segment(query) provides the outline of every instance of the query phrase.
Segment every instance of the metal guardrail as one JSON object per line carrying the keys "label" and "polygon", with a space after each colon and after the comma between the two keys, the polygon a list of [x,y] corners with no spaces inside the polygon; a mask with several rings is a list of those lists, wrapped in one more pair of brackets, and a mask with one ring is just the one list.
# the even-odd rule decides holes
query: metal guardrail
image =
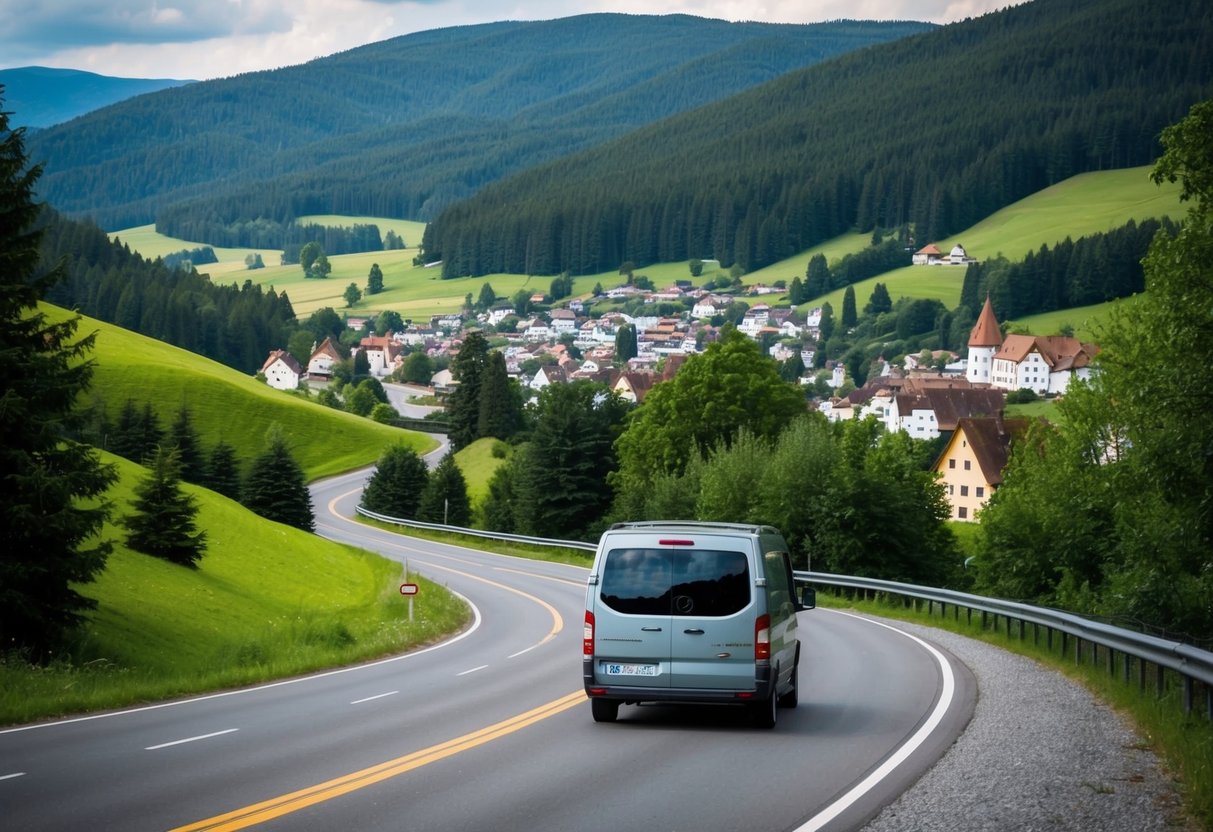
{"label": "metal guardrail", "polygon": [[1041,628],[1045,630],[1048,647],[1052,648],[1054,633],[1060,633],[1062,655],[1069,650],[1068,642],[1072,637],[1074,660],[1081,664],[1085,650],[1089,647],[1091,663],[1098,663],[1101,647],[1108,672],[1114,675],[1119,661],[1125,684],[1130,681],[1132,660],[1136,660],[1139,689],[1145,691],[1148,665],[1155,668],[1155,689],[1160,693],[1165,689],[1164,670],[1171,670],[1183,678],[1183,707],[1187,713],[1192,712],[1196,682],[1203,686],[1206,718],[1213,719],[1213,653],[1193,646],[1109,625],[1071,613],[949,590],[871,579],[825,573],[796,571],[794,575],[797,581],[834,587],[857,592],[898,596],[909,599],[916,609],[919,602],[926,602],[928,614],[933,613],[935,604],[939,604],[942,616],[950,605],[958,619],[960,609],[966,609],[970,621],[974,612],[981,612],[983,626],[992,615],[997,630],[1003,620],[1009,637],[1013,621],[1017,624],[1019,638],[1025,638],[1026,624],[1033,624],[1033,640],[1038,640]]}
{"label": "metal guardrail", "polygon": [[[973,612],[980,612],[984,626],[992,615],[996,630],[1003,620],[1009,637],[1013,621],[1017,624],[1019,638],[1025,638],[1026,625],[1033,625],[1033,641],[1038,641],[1041,629],[1045,631],[1048,647],[1052,648],[1055,633],[1060,634],[1062,655],[1069,651],[1069,640],[1073,638],[1073,657],[1080,664],[1088,648],[1092,663],[1098,663],[1101,647],[1108,672],[1114,675],[1119,661],[1125,684],[1130,682],[1132,660],[1136,660],[1139,689],[1146,690],[1147,666],[1155,667],[1154,689],[1161,694],[1165,688],[1165,670],[1173,671],[1183,679],[1183,704],[1186,713],[1193,711],[1196,682],[1204,688],[1205,717],[1213,720],[1213,653],[1193,646],[1109,625],[1071,613],[944,589],[881,580],[808,571],[795,571],[794,578],[798,581],[876,596],[891,595],[909,599],[916,609],[924,601],[930,615],[937,603],[943,616],[951,606],[957,619],[962,608],[971,622]],[[535,545],[596,551],[596,544],[579,541],[541,538],[389,517],[366,509],[360,505],[357,509],[358,514],[383,522],[404,526]]]}

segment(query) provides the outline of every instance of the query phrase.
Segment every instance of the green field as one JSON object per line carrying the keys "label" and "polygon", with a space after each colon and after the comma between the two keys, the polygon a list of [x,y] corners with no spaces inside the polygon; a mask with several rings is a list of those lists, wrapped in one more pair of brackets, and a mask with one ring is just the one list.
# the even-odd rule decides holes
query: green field
{"label": "green field", "polygon": [[[240,282],[247,279],[287,294],[300,318],[326,306],[353,315],[371,315],[390,308],[410,320],[459,310],[467,293],[477,299],[482,285],[489,282],[498,297],[510,297],[518,291],[548,292],[552,277],[501,274],[443,281],[439,267],[414,266],[415,247],[401,251],[387,251],[329,257],[333,270],[327,280],[306,280],[299,266],[280,266],[280,252],[262,253],[267,268],[248,272],[243,262],[248,249],[215,249],[222,262],[202,267],[213,279]],[[1185,212],[1178,199],[1179,185],[1151,183],[1147,167],[1081,174],[1017,202],[959,234],[934,242],[946,251],[959,241],[972,256],[983,259],[1001,254],[1014,261],[1043,245],[1053,246],[1062,240],[1110,230],[1129,221],[1165,216],[1181,218]],[[876,282],[884,282],[892,298],[938,298],[950,309],[957,305],[964,275],[962,267],[907,267],[855,284],[856,300],[862,307]],[[832,263],[869,245],[870,234],[848,233],[745,276],[745,282],[771,284],[804,276],[809,258],[820,252]],[[114,233],[132,248],[150,257],[201,245],[158,236],[151,225]],[[383,231],[392,227],[413,247],[420,239],[425,224],[384,218],[316,216],[300,219],[333,225],[377,223]],[[378,262],[385,276],[385,291],[347,308],[342,295],[351,281],[364,289],[368,272]],[[691,277],[688,262],[652,264],[636,270],[660,287]],[[586,296],[597,282],[608,289],[624,281],[616,269],[575,278],[574,295]],[[814,307],[828,300],[840,312],[844,290],[837,290],[806,304]],[[710,260],[698,282],[703,283],[717,272]]]}
{"label": "green field", "polygon": [[[88,400],[102,402],[113,420],[129,397],[141,405],[149,401],[158,415],[163,428],[167,429],[183,404],[190,409],[196,429],[207,449],[221,439],[234,447],[239,459],[250,460],[264,449],[267,430],[274,424],[280,427],[290,448],[310,480],[373,464],[387,446],[401,441],[423,454],[436,447],[434,441],[423,434],[401,430],[328,407],[273,388],[207,358],[93,319],[83,318],[78,334],[96,331],[96,369]],[[45,306],[48,315],[57,320],[68,315],[63,309]]]}

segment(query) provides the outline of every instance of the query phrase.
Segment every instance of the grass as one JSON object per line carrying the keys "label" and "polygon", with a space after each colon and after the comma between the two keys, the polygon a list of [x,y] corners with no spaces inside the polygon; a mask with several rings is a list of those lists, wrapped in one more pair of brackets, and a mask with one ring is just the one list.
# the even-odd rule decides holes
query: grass
{"label": "grass", "polygon": [[[0,661],[0,724],[14,724],[246,685],[403,652],[435,640],[464,626],[470,617],[465,604],[440,587],[418,578],[423,587],[410,624],[407,605],[398,594],[401,566],[393,561],[257,517],[232,501],[199,487],[184,485],[199,505],[198,525],[207,532],[208,551],[193,570],[132,551],[123,544],[123,532],[112,521],[101,534],[117,545],[97,581],[76,588],[99,603],[66,656],[44,668],[31,668],[11,658]],[[114,521],[129,510],[133,487],[144,475],[144,468],[117,457],[102,455],[120,472],[120,480],[107,496],[115,506]]]}
{"label": "grass", "polygon": [[[494,438],[486,437],[477,440],[455,454],[455,461],[467,483],[469,499],[473,508],[477,507],[487,495],[489,482],[496,470],[507,462],[513,451],[513,446]],[[495,457],[495,452],[503,455]]]}
{"label": "grass", "polygon": [[573,565],[588,568],[592,565],[594,553],[590,551],[556,546],[541,546],[505,540],[493,540],[475,535],[462,534],[401,526],[376,520],[360,515],[356,519],[364,524],[422,539],[474,549],[535,560]]}
{"label": "grass", "polygon": [[[208,448],[222,439],[234,447],[239,459],[250,460],[264,449],[267,430],[273,425],[280,426],[291,450],[309,480],[348,471],[374,463],[386,447],[402,441],[422,455],[435,447],[434,440],[420,433],[405,431],[323,406],[292,393],[277,390],[218,363],[195,354],[94,319],[83,318],[77,334],[96,331],[95,372],[88,398],[103,403],[114,420],[129,397],[141,405],[148,401],[158,415],[162,428],[168,429],[181,407],[187,405],[204,446]],[[46,305],[45,311],[54,318],[67,317],[67,311]]]}
{"label": "grass", "polygon": [[1181,687],[1175,674],[1168,674],[1161,695],[1149,681],[1144,693],[1138,691],[1135,665],[1130,674],[1135,680],[1127,684],[1122,683],[1123,665],[1117,662],[1114,675],[1106,670],[1106,653],[1101,652],[1095,660],[1090,660],[1089,647],[1083,664],[1074,663],[1072,648],[1063,656],[1059,638],[1054,638],[1052,648],[1048,647],[1043,632],[1037,644],[1029,627],[1022,639],[1019,629],[994,621],[984,625],[978,615],[970,622],[966,616],[954,617],[955,609],[944,612],[937,607],[933,612],[904,606],[902,599],[891,596],[880,600],[862,600],[836,597],[819,590],[818,601],[823,606],[854,609],[861,612],[940,628],[982,641],[1033,659],[1072,678],[1134,722],[1150,747],[1174,774],[1180,783],[1186,809],[1202,828],[1213,829],[1213,722],[1196,713],[1185,715],[1181,703]]}

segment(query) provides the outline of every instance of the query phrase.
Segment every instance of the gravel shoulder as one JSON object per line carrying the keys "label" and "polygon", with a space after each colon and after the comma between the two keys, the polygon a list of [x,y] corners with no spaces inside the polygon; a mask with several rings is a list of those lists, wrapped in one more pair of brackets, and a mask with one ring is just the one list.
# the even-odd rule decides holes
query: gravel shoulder
{"label": "gravel shoulder", "polygon": [[897,621],[888,622],[949,651],[969,667],[977,679],[978,695],[974,716],[965,731],[932,769],[866,826],[863,832],[891,832],[1073,830],[1077,832],[1142,832],[1198,829],[1185,815],[1177,787],[1131,724],[1078,683],[1027,658],[950,632]]}

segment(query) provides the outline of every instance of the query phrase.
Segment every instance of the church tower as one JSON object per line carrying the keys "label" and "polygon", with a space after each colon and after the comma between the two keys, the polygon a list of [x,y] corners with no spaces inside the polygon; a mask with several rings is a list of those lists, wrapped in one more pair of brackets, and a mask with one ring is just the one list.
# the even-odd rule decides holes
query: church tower
{"label": "church tower", "polygon": [[968,343],[968,354],[966,378],[973,384],[991,384],[992,358],[1002,345],[1002,337],[999,325],[994,313],[988,294],[985,303],[976,323],[973,328]]}

